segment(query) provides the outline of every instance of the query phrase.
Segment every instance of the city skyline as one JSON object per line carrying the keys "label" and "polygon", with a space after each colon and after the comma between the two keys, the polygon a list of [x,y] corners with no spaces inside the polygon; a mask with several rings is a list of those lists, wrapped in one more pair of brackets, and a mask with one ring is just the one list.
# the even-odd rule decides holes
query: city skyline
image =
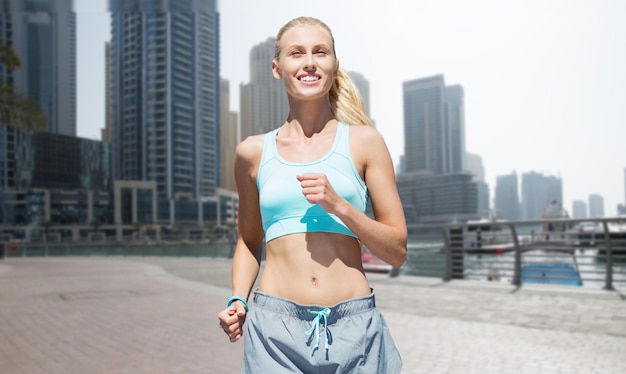
{"label": "city skyline", "polygon": [[[604,196],[606,215],[614,215],[618,203],[624,203],[624,152],[622,144],[626,136],[626,70],[626,50],[617,47],[626,39],[626,26],[620,23],[620,15],[626,14],[626,4],[616,1],[594,3],[557,1],[548,3],[533,1],[517,5],[507,5],[481,1],[426,1],[412,5],[397,1],[385,2],[385,9],[370,1],[320,2],[314,11],[305,4],[279,0],[263,2],[231,0],[220,2],[218,9],[221,16],[221,76],[231,83],[231,110],[239,111],[239,85],[249,82],[249,54],[252,47],[275,34],[279,27],[291,18],[304,14],[320,18],[333,29],[340,63],[344,69],[361,73],[370,83],[371,116],[386,140],[396,164],[403,151],[402,82],[438,74],[445,75],[447,84],[464,86],[465,94],[467,151],[482,156],[492,199],[496,176],[533,171],[560,176],[563,182],[564,209],[571,210],[573,200],[587,201],[591,193]],[[104,42],[108,39],[109,17],[105,3],[80,1],[76,4],[78,27],[78,135],[97,139],[104,122]]]}

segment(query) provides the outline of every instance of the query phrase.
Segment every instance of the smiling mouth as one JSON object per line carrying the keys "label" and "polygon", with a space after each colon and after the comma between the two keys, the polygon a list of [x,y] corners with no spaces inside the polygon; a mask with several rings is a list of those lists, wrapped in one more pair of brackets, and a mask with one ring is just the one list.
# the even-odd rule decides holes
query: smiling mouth
{"label": "smiling mouth", "polygon": [[309,75],[305,76],[303,76],[299,78],[300,81],[307,82],[314,82],[319,80],[321,79],[317,76]]}

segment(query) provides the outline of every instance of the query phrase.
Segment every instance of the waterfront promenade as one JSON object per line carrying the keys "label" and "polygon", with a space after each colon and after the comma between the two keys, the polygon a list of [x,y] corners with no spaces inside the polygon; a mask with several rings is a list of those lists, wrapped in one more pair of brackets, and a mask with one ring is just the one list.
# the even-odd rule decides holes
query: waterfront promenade
{"label": "waterfront promenade", "polygon": [[[103,373],[238,373],[242,354],[242,342],[231,344],[218,326],[217,315],[230,295],[230,260],[218,258],[164,257],[62,257],[58,258],[11,258],[0,261],[0,374]],[[371,283],[377,295],[377,303],[384,315],[404,360],[404,373],[626,373],[626,297],[623,290],[609,291],[564,287],[525,286],[518,290],[508,284],[473,281],[456,281],[444,283],[436,279],[371,275]]]}

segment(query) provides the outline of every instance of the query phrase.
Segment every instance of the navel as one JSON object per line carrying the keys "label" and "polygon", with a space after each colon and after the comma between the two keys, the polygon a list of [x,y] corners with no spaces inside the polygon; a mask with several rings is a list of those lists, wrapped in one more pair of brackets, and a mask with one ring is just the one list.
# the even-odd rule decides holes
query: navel
{"label": "navel", "polygon": [[317,285],[317,279],[314,275],[312,278],[311,276],[311,282],[312,286],[316,287]]}

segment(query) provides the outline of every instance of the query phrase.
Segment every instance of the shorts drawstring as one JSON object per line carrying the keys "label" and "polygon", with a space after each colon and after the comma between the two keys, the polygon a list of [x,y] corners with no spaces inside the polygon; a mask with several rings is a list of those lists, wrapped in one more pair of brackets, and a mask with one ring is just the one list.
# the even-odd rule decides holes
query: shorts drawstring
{"label": "shorts drawstring", "polygon": [[319,348],[319,344],[320,336],[319,338],[320,328],[320,321],[323,317],[324,322],[325,332],[325,349],[328,353],[329,348],[328,343],[329,338],[328,337],[330,333],[328,329],[327,319],[330,314],[330,308],[325,308],[319,311],[309,311],[310,314],[314,314],[315,317],[311,324],[311,328],[304,334],[307,336],[311,336],[314,332],[316,336],[316,340],[315,344],[311,349],[312,354]]}

